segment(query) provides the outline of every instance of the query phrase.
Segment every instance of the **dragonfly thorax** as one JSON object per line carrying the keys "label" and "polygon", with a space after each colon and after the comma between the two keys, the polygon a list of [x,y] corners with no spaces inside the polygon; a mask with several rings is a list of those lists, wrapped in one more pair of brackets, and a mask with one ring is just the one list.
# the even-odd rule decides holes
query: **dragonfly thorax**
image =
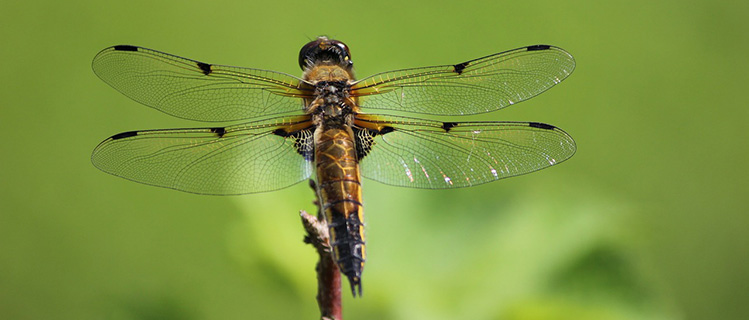
{"label": "dragonfly thorax", "polygon": [[314,96],[321,97],[327,103],[331,103],[342,102],[350,97],[350,87],[346,81],[321,81],[316,84]]}
{"label": "dragonfly thorax", "polygon": [[307,107],[308,112],[313,114],[316,123],[323,123],[338,126],[342,124],[351,125],[355,111],[355,106],[350,94],[350,87],[346,81],[321,81],[316,83],[315,92],[315,98]]}

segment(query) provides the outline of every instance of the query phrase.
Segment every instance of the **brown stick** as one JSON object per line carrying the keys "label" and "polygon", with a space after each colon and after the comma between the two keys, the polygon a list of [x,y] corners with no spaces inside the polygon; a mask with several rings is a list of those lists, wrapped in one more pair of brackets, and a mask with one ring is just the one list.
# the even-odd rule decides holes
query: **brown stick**
{"label": "brown stick", "polygon": [[[321,212],[319,202],[315,200],[315,203],[318,207],[318,213],[317,217],[310,215],[305,210],[300,211],[302,222],[307,234],[305,238],[305,242],[313,245],[318,252],[319,258],[316,268],[318,283],[318,287],[317,300],[321,315],[321,320],[342,320],[341,287],[341,277],[338,268],[333,259],[329,242],[329,237],[327,223]],[[310,180],[311,187],[316,190],[314,182]]]}

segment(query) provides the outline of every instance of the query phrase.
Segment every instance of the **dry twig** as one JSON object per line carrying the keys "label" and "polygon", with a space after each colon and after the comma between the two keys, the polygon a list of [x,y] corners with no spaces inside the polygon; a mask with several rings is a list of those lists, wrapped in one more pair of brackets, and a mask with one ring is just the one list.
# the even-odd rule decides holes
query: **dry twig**
{"label": "dry twig", "polygon": [[[316,268],[318,283],[317,301],[321,314],[321,320],[342,320],[341,289],[341,278],[339,270],[333,258],[329,241],[329,237],[327,223],[323,216],[319,201],[314,201],[318,208],[317,218],[303,210],[300,213],[303,225],[308,234],[305,237],[305,242],[313,245],[318,252],[319,258]],[[310,180],[310,185],[317,195],[316,187],[314,181]]]}

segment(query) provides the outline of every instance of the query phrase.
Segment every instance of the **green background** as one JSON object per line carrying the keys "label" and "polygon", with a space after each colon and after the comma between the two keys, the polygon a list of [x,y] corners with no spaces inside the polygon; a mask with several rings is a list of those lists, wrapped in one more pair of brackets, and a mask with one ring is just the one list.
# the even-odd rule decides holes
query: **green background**
{"label": "green background", "polygon": [[365,181],[369,259],[363,278],[364,298],[344,297],[344,317],[352,319],[749,319],[749,242],[746,235],[748,182],[747,101],[749,34],[749,1],[368,1],[364,2],[136,1],[3,1],[0,7],[1,104],[0,209],[0,319],[312,319],[316,317],[314,251],[301,242],[303,234],[297,211],[312,209],[313,194],[304,183],[274,193],[229,197],[200,196],[138,184],[97,171],[89,162],[90,152],[103,139],[119,131],[203,125],[177,119],[134,103],[99,80],[90,69],[91,58],[100,50],[114,44],[135,44],[207,62],[262,68],[298,74],[297,53],[302,44],[322,34],[347,42],[360,76],[398,68],[454,63],[521,46],[542,43],[563,47],[575,56],[578,68],[565,82],[528,102],[479,117],[485,120],[519,120],[552,123],[569,132],[577,141],[578,153],[564,164],[533,174],[466,189],[441,191],[411,190]]}

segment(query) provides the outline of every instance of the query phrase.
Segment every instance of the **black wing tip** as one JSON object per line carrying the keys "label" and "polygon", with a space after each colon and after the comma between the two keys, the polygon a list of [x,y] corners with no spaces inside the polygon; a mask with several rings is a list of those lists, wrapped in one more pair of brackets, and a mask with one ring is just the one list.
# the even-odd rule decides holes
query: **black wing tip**
{"label": "black wing tip", "polygon": [[534,45],[532,46],[526,47],[527,51],[536,51],[547,50],[551,48],[551,46],[549,45]]}
{"label": "black wing tip", "polygon": [[112,48],[117,51],[138,51],[138,47],[130,45],[115,45],[117,46],[113,46]]}
{"label": "black wing tip", "polygon": [[536,122],[529,122],[529,124],[528,124],[530,127],[542,129],[551,130],[557,129],[557,127],[548,124]]}
{"label": "black wing tip", "polygon": [[458,123],[456,122],[443,122],[443,124],[441,128],[446,132],[448,132],[454,127],[458,125]]}
{"label": "black wing tip", "polygon": [[209,130],[213,133],[214,133],[220,138],[224,136],[226,132],[226,129],[222,127],[216,127]]}
{"label": "black wing tip", "polygon": [[197,65],[205,75],[210,75],[208,74],[212,73],[212,68],[211,64],[209,64],[201,62],[197,62]]}
{"label": "black wing tip", "polygon": [[462,74],[463,70],[469,65],[469,62],[462,62],[464,63],[457,64],[453,66],[454,68],[454,72],[458,74],[458,75]]}
{"label": "black wing tip", "polygon": [[139,135],[137,131],[126,131],[128,132],[124,132],[116,134],[110,137],[111,140],[116,140],[131,137]]}

